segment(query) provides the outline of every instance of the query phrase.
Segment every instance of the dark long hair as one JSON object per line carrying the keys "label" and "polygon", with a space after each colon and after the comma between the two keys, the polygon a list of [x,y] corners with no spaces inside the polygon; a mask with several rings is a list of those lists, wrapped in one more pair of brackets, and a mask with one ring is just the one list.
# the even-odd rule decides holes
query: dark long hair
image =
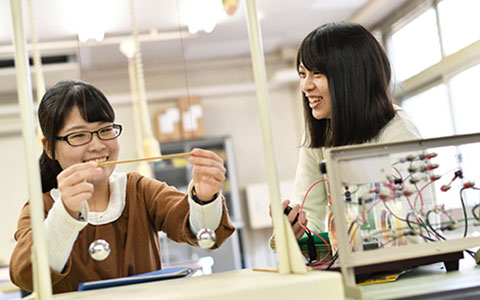
{"label": "dark long hair", "polygon": [[331,102],[331,119],[316,120],[312,115],[308,99],[302,91],[307,141],[303,142],[305,146],[314,148],[326,146],[328,147],[363,143],[375,137],[384,126],[394,117],[395,113],[389,88],[391,73],[390,63],[382,47],[371,33],[359,24],[347,22],[326,24],[316,29],[306,36],[298,50],[297,59],[297,70],[300,63],[307,69],[325,74],[328,80]]}
{"label": "dark long hair", "polygon": [[57,187],[57,182],[56,177],[62,170],[61,166],[55,158],[55,146],[58,133],[64,125],[65,119],[75,106],[78,108],[85,121],[90,122],[114,122],[115,116],[114,110],[102,92],[90,84],[82,81],[60,81],[46,92],[41,101],[38,111],[39,122],[46,142],[46,146],[50,151],[52,159],[47,156],[45,148],[39,159],[42,184],[42,191],[45,193]]}

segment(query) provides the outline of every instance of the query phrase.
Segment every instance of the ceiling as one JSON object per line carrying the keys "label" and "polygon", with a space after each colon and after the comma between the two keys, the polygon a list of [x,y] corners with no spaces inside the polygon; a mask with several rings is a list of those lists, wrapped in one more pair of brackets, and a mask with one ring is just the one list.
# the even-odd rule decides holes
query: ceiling
{"label": "ceiling", "polygon": [[[130,19],[130,0],[32,0],[33,13],[42,56],[59,55],[74,55],[81,51],[81,62],[84,69],[107,69],[125,65],[125,58],[119,50],[119,41],[130,36],[132,25]],[[201,60],[249,55],[248,35],[244,0],[239,0],[239,8],[232,17],[225,14],[211,33],[198,33],[193,36],[187,32],[186,21],[189,7],[201,0],[135,0],[134,4],[137,27],[142,41],[141,48],[145,65],[167,62],[174,63],[185,60]],[[355,20],[369,27],[404,4],[408,0],[334,0],[257,0],[257,9],[261,24],[264,50],[266,53],[297,46],[306,34],[323,23],[342,20]],[[0,2],[0,60],[13,59],[12,39],[12,22],[10,14],[10,1],[4,0]],[[99,22],[105,27],[105,38],[103,42],[90,42],[77,44],[76,33],[78,28]],[[30,32],[27,1],[23,0],[24,4],[24,21],[28,38]]]}

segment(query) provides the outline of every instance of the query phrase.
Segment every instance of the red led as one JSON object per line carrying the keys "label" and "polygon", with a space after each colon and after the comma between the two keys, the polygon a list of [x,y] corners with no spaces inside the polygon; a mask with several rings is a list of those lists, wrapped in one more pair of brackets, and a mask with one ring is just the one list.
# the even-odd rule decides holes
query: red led
{"label": "red led", "polygon": [[440,187],[441,191],[445,192],[449,190],[451,187],[450,185],[444,185]]}

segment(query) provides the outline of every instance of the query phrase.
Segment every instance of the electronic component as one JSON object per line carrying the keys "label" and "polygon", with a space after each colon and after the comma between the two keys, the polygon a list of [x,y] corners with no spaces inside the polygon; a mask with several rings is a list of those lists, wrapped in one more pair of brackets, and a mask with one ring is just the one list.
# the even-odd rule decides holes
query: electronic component
{"label": "electronic component", "polygon": [[[463,257],[463,250],[478,246],[480,242],[479,198],[480,190],[474,183],[480,181],[480,169],[476,168],[479,162],[477,157],[480,150],[480,133],[456,136],[403,142],[399,143],[346,146],[327,149],[326,154],[333,216],[329,216],[328,225],[335,218],[335,227],[330,226],[333,256],[337,250],[346,285],[355,290],[355,268],[369,268],[388,267],[387,262],[401,261],[401,265],[410,266],[416,263],[431,263],[445,260],[447,269],[454,265],[451,260],[458,252]],[[479,262],[480,254],[466,251]]]}

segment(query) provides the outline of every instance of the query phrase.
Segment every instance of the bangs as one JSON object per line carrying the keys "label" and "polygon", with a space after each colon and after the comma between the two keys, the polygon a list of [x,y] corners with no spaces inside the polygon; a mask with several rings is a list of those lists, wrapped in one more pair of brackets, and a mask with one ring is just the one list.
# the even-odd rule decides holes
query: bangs
{"label": "bangs", "polygon": [[307,70],[312,71],[317,71],[323,74],[327,75],[327,64],[328,60],[323,41],[323,37],[322,39],[316,30],[310,34],[305,38],[300,47],[297,56],[297,70],[301,63]]}
{"label": "bangs", "polygon": [[64,95],[60,96],[64,99],[56,111],[54,119],[54,127],[57,132],[64,126],[64,117],[70,112],[73,107],[78,107],[78,108],[83,119],[88,122],[114,122],[115,118],[115,114],[113,109],[108,101],[102,93],[91,85],[84,83],[77,83],[71,88],[65,91]]}
{"label": "bangs", "polygon": [[115,116],[113,109],[108,101],[102,93],[95,89],[85,88],[81,85],[77,85],[74,89],[79,90],[79,98],[78,96],[74,98],[75,104],[79,109],[81,114],[85,121],[90,122],[114,122]]}

